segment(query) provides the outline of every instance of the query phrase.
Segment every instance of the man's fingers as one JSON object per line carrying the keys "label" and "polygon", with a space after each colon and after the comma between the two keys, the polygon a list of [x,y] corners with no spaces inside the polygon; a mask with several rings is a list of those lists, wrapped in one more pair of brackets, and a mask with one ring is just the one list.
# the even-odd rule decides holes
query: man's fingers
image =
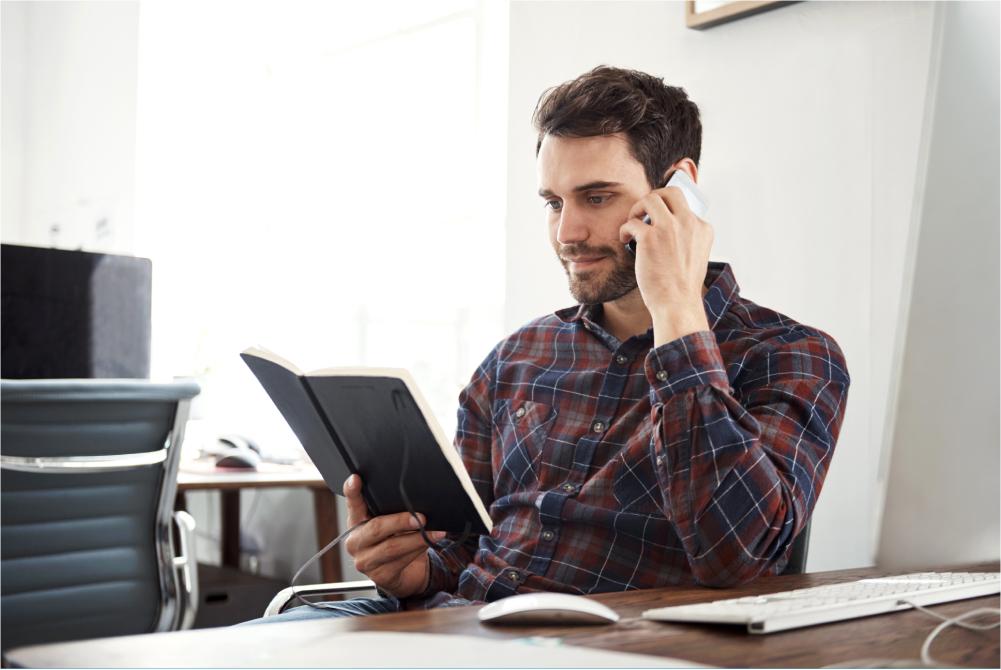
{"label": "man's fingers", "polygon": [[645,215],[650,215],[652,222],[668,220],[674,218],[681,220],[692,213],[685,195],[681,188],[676,186],[671,186],[655,190],[635,203],[628,214],[628,218],[636,218],[641,219]]}
{"label": "man's fingers", "polygon": [[672,213],[680,216],[691,212],[688,202],[681,188],[677,186],[666,187],[657,191],[666,203]]}
{"label": "man's fingers", "polygon": [[383,515],[372,518],[368,523],[353,534],[355,541],[347,546],[349,553],[357,552],[373,546],[382,544],[390,538],[402,534],[410,534],[421,524],[426,523],[423,515],[418,514],[418,520],[408,513],[397,513],[399,514]]}
{"label": "man's fingers", "polygon": [[[386,566],[397,565],[402,568],[420,554],[429,548],[419,533],[415,532],[410,532],[402,535],[397,535],[383,541],[377,545],[363,548],[354,556],[356,570],[372,577],[373,573],[388,573]],[[443,533],[430,533],[431,540],[440,539],[439,535],[443,536]]]}
{"label": "man's fingers", "polygon": [[638,218],[633,217],[626,221],[619,229],[619,238],[621,243],[625,244],[634,239],[638,241],[646,234],[648,227],[643,221]]}
{"label": "man's fingers", "polygon": [[356,474],[352,474],[345,482],[343,486],[343,491],[346,500],[347,514],[347,521],[348,527],[352,527],[363,521],[370,518],[366,504],[361,494],[362,488],[362,482],[360,477]]}
{"label": "man's fingers", "polygon": [[665,203],[662,197],[662,189],[648,194],[635,203],[628,214],[628,219],[635,218],[642,219],[644,215],[650,215],[651,219],[655,221],[671,217],[671,211]]}
{"label": "man's fingers", "polygon": [[398,580],[408,565],[422,556],[426,554],[426,547],[416,549],[403,555],[392,561],[388,561],[372,568],[366,574],[376,582]]}
{"label": "man's fingers", "polygon": [[397,534],[410,532],[415,530],[426,522],[425,516],[417,513],[415,520],[414,516],[407,512],[401,513],[378,516],[367,524],[368,531],[372,536],[380,539],[384,539]]}

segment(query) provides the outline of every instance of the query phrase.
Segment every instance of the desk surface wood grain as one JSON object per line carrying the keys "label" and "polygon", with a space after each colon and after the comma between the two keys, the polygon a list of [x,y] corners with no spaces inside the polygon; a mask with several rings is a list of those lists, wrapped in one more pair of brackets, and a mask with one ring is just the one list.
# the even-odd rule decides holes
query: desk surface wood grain
{"label": "desk surface wood grain", "polygon": [[[478,623],[475,606],[345,619],[289,623],[116,638],[24,648],[7,653],[7,662],[23,667],[170,666],[256,665],[254,654],[266,654],[274,666],[274,643],[286,648],[315,643],[324,636],[355,631],[413,632],[469,635],[495,639],[508,639],[541,636],[561,638],[563,644],[683,659],[696,663],[726,667],[815,667],[873,659],[913,660],[916,668],[922,642],[939,622],[922,612],[906,611],[766,635],[750,635],[740,627],[652,622],[638,618],[648,608],[767,593],[891,574],[874,568],[762,578],[746,586],[726,590],[680,587],[597,595],[593,597],[618,611],[623,618],[618,623],[604,626],[489,626]],[[998,631],[976,632],[952,628],[940,635],[932,649],[933,657],[947,664],[968,667],[1000,667]],[[952,617],[978,607],[999,607],[998,596],[960,601],[933,607],[936,612]],[[997,563],[953,567],[958,571],[999,571]],[[336,651],[322,657],[322,663],[336,665]],[[415,663],[435,665],[435,659],[415,659]],[[484,659],[484,665],[497,665],[496,660]]]}
{"label": "desk surface wood grain", "polygon": [[[516,626],[484,626],[464,608],[426,612],[408,612],[369,618],[337,621],[339,631],[411,631],[503,637],[552,636],[561,637],[564,643],[619,651],[688,659],[697,663],[727,667],[815,667],[864,659],[912,659],[918,667],[921,644],[939,622],[927,614],[912,610],[765,635],[749,635],[743,627],[656,622],[638,618],[645,609],[767,593],[849,581],[894,573],[871,568],[763,578],[740,588],[722,590],[676,587],[592,596],[618,612],[623,619],[611,626],[561,627]],[[953,627],[939,635],[932,648],[932,655],[941,662],[964,667],[999,667],[1001,660],[998,631],[975,632]],[[953,617],[979,607],[1000,607],[998,596],[959,601],[933,607],[935,612]],[[997,572],[998,563],[953,567],[955,571]]]}

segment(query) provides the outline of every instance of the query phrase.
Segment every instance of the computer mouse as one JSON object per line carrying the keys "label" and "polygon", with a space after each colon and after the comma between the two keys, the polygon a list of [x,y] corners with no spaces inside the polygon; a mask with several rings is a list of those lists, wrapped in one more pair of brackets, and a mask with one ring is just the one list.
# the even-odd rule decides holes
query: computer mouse
{"label": "computer mouse", "polygon": [[616,623],[619,619],[619,615],[608,607],[594,600],[582,596],[558,593],[539,592],[514,595],[485,605],[478,611],[478,617],[481,622],[493,624],[529,624],[536,625],[603,624]]}
{"label": "computer mouse", "polygon": [[222,447],[231,447],[239,449],[247,449],[252,451],[261,456],[261,450],[259,446],[249,438],[234,434],[227,434],[219,437],[219,445]]}
{"label": "computer mouse", "polygon": [[235,445],[231,442],[227,440],[220,440],[218,447],[213,452],[215,456],[215,466],[220,468],[241,469],[256,469],[258,465],[261,461],[261,457],[259,453],[245,445]]}

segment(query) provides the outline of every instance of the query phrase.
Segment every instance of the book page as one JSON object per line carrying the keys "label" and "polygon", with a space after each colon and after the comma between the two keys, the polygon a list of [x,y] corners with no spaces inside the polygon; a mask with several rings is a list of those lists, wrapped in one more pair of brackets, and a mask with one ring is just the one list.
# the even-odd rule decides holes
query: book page
{"label": "book page", "polygon": [[256,346],[245,349],[242,354],[253,356],[266,360],[285,368],[297,376],[304,376],[302,370],[286,359],[271,351],[265,348]]}

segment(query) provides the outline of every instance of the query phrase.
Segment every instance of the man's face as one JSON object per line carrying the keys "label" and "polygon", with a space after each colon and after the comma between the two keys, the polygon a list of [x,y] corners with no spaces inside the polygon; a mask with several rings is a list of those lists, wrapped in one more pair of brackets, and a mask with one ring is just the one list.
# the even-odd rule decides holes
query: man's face
{"label": "man's face", "polygon": [[539,195],[543,198],[551,243],[568,276],[571,294],[578,302],[592,304],[614,301],[637,289],[633,257],[619,240],[619,229],[626,220],[631,207],[651,190],[642,165],[630,154],[627,138],[621,134],[582,138],[544,136],[537,160]]}

